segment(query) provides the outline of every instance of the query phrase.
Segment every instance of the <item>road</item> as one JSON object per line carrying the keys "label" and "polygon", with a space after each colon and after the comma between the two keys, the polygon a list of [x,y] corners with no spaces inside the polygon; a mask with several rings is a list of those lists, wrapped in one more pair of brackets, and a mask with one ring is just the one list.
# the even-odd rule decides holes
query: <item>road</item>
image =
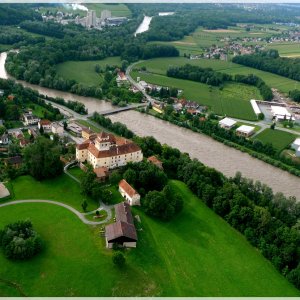
{"label": "road", "polygon": [[[87,214],[81,213],[72,207],[66,204],[55,201],[49,200],[43,200],[38,199],[34,200],[19,200],[8,202],[1,204],[0,203],[0,208],[12,205],[15,205],[23,203],[46,203],[63,207],[67,209],[76,215],[84,224],[91,225],[98,225],[103,224],[110,220],[111,218],[111,213],[109,214],[108,215],[106,219],[98,222],[92,221],[87,220],[85,217]],[[108,206],[106,206],[100,209],[107,209],[107,207],[110,209]],[[94,212],[90,212],[89,214],[93,213]]]}

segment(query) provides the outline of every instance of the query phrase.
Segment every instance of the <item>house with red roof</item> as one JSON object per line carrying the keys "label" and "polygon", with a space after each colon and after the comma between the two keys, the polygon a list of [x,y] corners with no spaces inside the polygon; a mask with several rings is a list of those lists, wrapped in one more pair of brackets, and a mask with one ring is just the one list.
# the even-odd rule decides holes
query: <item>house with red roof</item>
{"label": "house with red roof", "polygon": [[124,179],[122,179],[119,184],[119,191],[121,194],[125,199],[130,206],[136,205],[140,205],[140,196],[138,192]]}

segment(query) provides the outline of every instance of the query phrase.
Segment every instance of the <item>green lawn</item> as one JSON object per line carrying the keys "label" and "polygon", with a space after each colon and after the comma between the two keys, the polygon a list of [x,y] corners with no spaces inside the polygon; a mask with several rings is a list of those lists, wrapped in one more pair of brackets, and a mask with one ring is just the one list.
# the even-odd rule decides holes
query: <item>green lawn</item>
{"label": "green lawn", "polygon": [[[63,208],[48,204],[23,204],[0,208],[0,227],[17,220],[29,218],[45,242],[45,250],[33,260],[26,262],[14,262],[6,260],[0,252],[0,277],[18,283],[26,296],[221,296],[300,296],[299,291],[289,284],[259,252],[249,245],[243,236],[233,229],[192,194],[183,183],[172,181],[172,186],[175,192],[179,192],[186,200],[183,212],[169,223],[161,222],[147,216],[137,207],[133,212],[140,215],[139,234],[138,248],[125,251],[127,264],[123,270],[119,270],[112,265],[111,258],[112,251],[104,249],[104,239],[99,237],[99,227],[92,228],[85,225],[74,215]],[[1,291],[2,296],[17,295],[15,291],[5,285]]]}
{"label": "green lawn", "polygon": [[68,172],[75,177],[80,180],[81,180],[82,175],[84,175],[84,171],[82,170],[77,166],[73,167],[72,167],[68,169]]}
{"label": "green lawn", "polygon": [[[184,80],[165,76],[158,73],[142,73],[134,70],[131,74],[134,79],[138,77],[147,82],[170,87],[175,87],[183,90],[183,97],[197,102],[203,105],[207,105],[215,113],[221,115],[225,115],[247,120],[257,120],[257,118],[250,103],[250,99],[261,99],[261,95],[256,87],[235,83],[227,83],[222,90],[216,87],[209,87],[208,85],[188,80]],[[144,65],[145,63],[140,64]]]}
{"label": "green lawn", "polygon": [[215,70],[225,73],[232,74],[232,75],[239,74],[243,75],[254,74],[260,77],[271,87],[277,88],[280,91],[287,93],[293,89],[300,89],[300,82],[290,79],[274,74],[262,71],[256,69],[235,64],[231,62],[209,59],[190,60],[186,58],[180,57],[175,58],[160,58],[148,60],[143,62],[139,63],[136,67],[146,66],[148,72],[152,73],[157,74],[165,75],[167,70],[169,66],[180,66],[188,63],[189,64],[196,65],[204,68],[209,67]]}
{"label": "green lawn", "polygon": [[267,128],[253,138],[259,140],[264,143],[271,143],[275,148],[279,152],[280,152],[294,141],[296,137],[297,136],[291,133],[279,130],[273,130],[269,128]]}
{"label": "green lawn", "polygon": [[67,204],[75,208],[80,211],[82,211],[81,205],[84,199],[86,199],[88,203],[88,210],[93,210],[98,208],[98,204],[94,201],[81,195],[80,190],[80,185],[68,176],[64,174],[54,179],[41,181],[36,181],[33,177],[29,176],[21,176],[14,180],[9,184],[9,188],[13,191],[13,196],[12,200],[27,199],[32,199],[53,200],[62,202]]}
{"label": "green lawn", "polygon": [[98,85],[101,83],[102,79],[101,75],[97,74],[94,69],[97,64],[103,68],[107,65],[112,65],[121,66],[121,62],[120,57],[110,57],[102,60],[90,61],[68,61],[63,63],[56,66],[57,72],[59,75],[66,79],[72,80],[76,80],[78,82],[88,86],[93,85]]}

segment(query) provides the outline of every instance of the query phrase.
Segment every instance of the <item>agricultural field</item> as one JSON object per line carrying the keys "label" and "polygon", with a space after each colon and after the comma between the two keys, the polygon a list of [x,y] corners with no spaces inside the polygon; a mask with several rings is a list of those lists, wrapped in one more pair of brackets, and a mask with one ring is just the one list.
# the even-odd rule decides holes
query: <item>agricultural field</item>
{"label": "agricultural field", "polygon": [[82,211],[81,203],[86,200],[88,204],[88,210],[93,210],[99,207],[98,203],[87,197],[82,196],[80,192],[81,191],[79,183],[76,182],[67,175],[64,174],[54,179],[39,181],[30,176],[22,176],[17,178],[9,183],[8,186],[12,196],[12,200],[40,199],[45,200],[50,200],[59,201],[67,204],[71,206],[80,211]]}
{"label": "agricultural field", "polygon": [[231,62],[223,61],[212,59],[203,59],[191,60],[186,58],[180,57],[175,58],[161,58],[148,60],[137,64],[135,67],[139,68],[143,66],[146,66],[148,72],[152,73],[157,74],[165,75],[167,70],[169,66],[179,66],[187,64],[196,65],[204,68],[208,67],[220,72],[227,73],[233,75],[239,74],[244,75],[253,74],[258,76],[264,80],[270,87],[273,87],[284,93],[287,93],[291,90],[296,89],[300,89],[300,82],[267,72],[262,71],[252,68],[239,65]]}
{"label": "agricultural field", "polygon": [[280,152],[287,147],[295,140],[296,136],[294,134],[280,130],[273,130],[269,128],[267,128],[253,138],[261,141],[263,144],[270,143],[276,148],[278,152]]}
{"label": "agricultural field", "polygon": [[295,58],[300,57],[300,43],[271,43],[273,44],[268,44],[267,47],[269,49],[274,49],[278,50],[280,56],[284,57]]}
{"label": "agricultural field", "polygon": [[120,57],[110,57],[102,60],[90,61],[68,61],[57,65],[56,67],[58,75],[59,75],[66,79],[71,80],[76,80],[77,82],[87,86],[94,85],[98,85],[101,83],[102,79],[101,75],[97,74],[95,71],[95,67],[97,64],[104,69],[106,65],[112,65],[121,66],[121,62]]}
{"label": "agricultural field", "polygon": [[[113,266],[111,259],[113,251],[105,248],[104,239],[99,237],[99,227],[87,227],[75,215],[61,207],[40,203],[22,204],[0,208],[0,228],[17,220],[29,218],[44,241],[45,250],[31,261],[15,262],[7,260],[0,252],[0,278],[17,283],[26,296],[190,296],[299,296],[299,291],[289,284],[262,255],[247,242],[245,238],[207,207],[181,182],[171,181],[173,191],[181,194],[185,200],[184,210],[175,219],[167,223],[147,217],[139,208],[134,208],[134,214],[140,215],[141,223],[137,226],[143,230],[138,231],[139,239],[137,248],[126,251],[126,265],[122,270]],[[18,296],[18,292],[11,287],[0,283],[1,296]]]}

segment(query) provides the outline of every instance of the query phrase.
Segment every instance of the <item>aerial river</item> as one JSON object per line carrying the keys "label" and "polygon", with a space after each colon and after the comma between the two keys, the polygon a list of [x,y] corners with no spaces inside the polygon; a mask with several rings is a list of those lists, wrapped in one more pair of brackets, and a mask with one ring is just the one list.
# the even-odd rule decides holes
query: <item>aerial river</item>
{"label": "aerial river", "polygon": [[290,174],[252,157],[249,155],[233,148],[224,145],[203,134],[195,133],[193,131],[179,127],[168,122],[134,111],[129,111],[109,116],[113,122],[118,121],[128,126],[129,129],[140,136],[152,136],[162,143],[165,143],[182,151],[190,154],[191,158],[196,158],[206,165],[216,169],[228,176],[234,176],[238,170],[246,177],[261,181],[271,187],[274,192],[282,192],[286,195],[291,196],[296,196],[300,201],[300,178]]}
{"label": "aerial river", "polygon": [[[252,157],[247,154],[224,145],[203,134],[199,134],[183,128],[178,127],[160,119],[134,111],[129,111],[109,116],[114,121],[118,121],[125,124],[134,132],[140,136],[154,136],[160,143],[165,143],[182,151],[189,153],[192,158],[197,158],[205,164],[218,170],[228,176],[234,176],[238,170],[245,176],[254,180],[258,180],[270,186],[276,192],[282,192],[286,195],[291,196],[296,196],[300,201],[300,178],[290,174]],[[27,87],[37,90],[40,94],[47,95],[51,97],[61,97],[67,100],[75,100],[84,104],[88,109],[90,114],[96,111],[100,112],[106,110],[111,109],[112,105],[108,102],[92,98],[79,96],[72,94],[29,84],[23,81],[17,81]],[[10,78],[5,69],[6,53],[0,53],[0,77],[5,79]]]}
{"label": "aerial river", "polygon": [[[88,109],[88,113],[92,113],[96,111],[103,111],[112,109],[113,107],[110,102],[105,101],[90,97],[85,97],[66,92],[56,90],[43,87],[25,82],[25,81],[18,80],[16,81],[24,86],[34,89],[38,91],[41,95],[45,95],[53,98],[58,97],[63,98],[67,100],[77,101],[85,104],[86,108]],[[7,79],[12,77],[6,72],[5,67],[5,63],[7,56],[7,52],[2,52],[4,53],[0,53],[0,78]]]}

